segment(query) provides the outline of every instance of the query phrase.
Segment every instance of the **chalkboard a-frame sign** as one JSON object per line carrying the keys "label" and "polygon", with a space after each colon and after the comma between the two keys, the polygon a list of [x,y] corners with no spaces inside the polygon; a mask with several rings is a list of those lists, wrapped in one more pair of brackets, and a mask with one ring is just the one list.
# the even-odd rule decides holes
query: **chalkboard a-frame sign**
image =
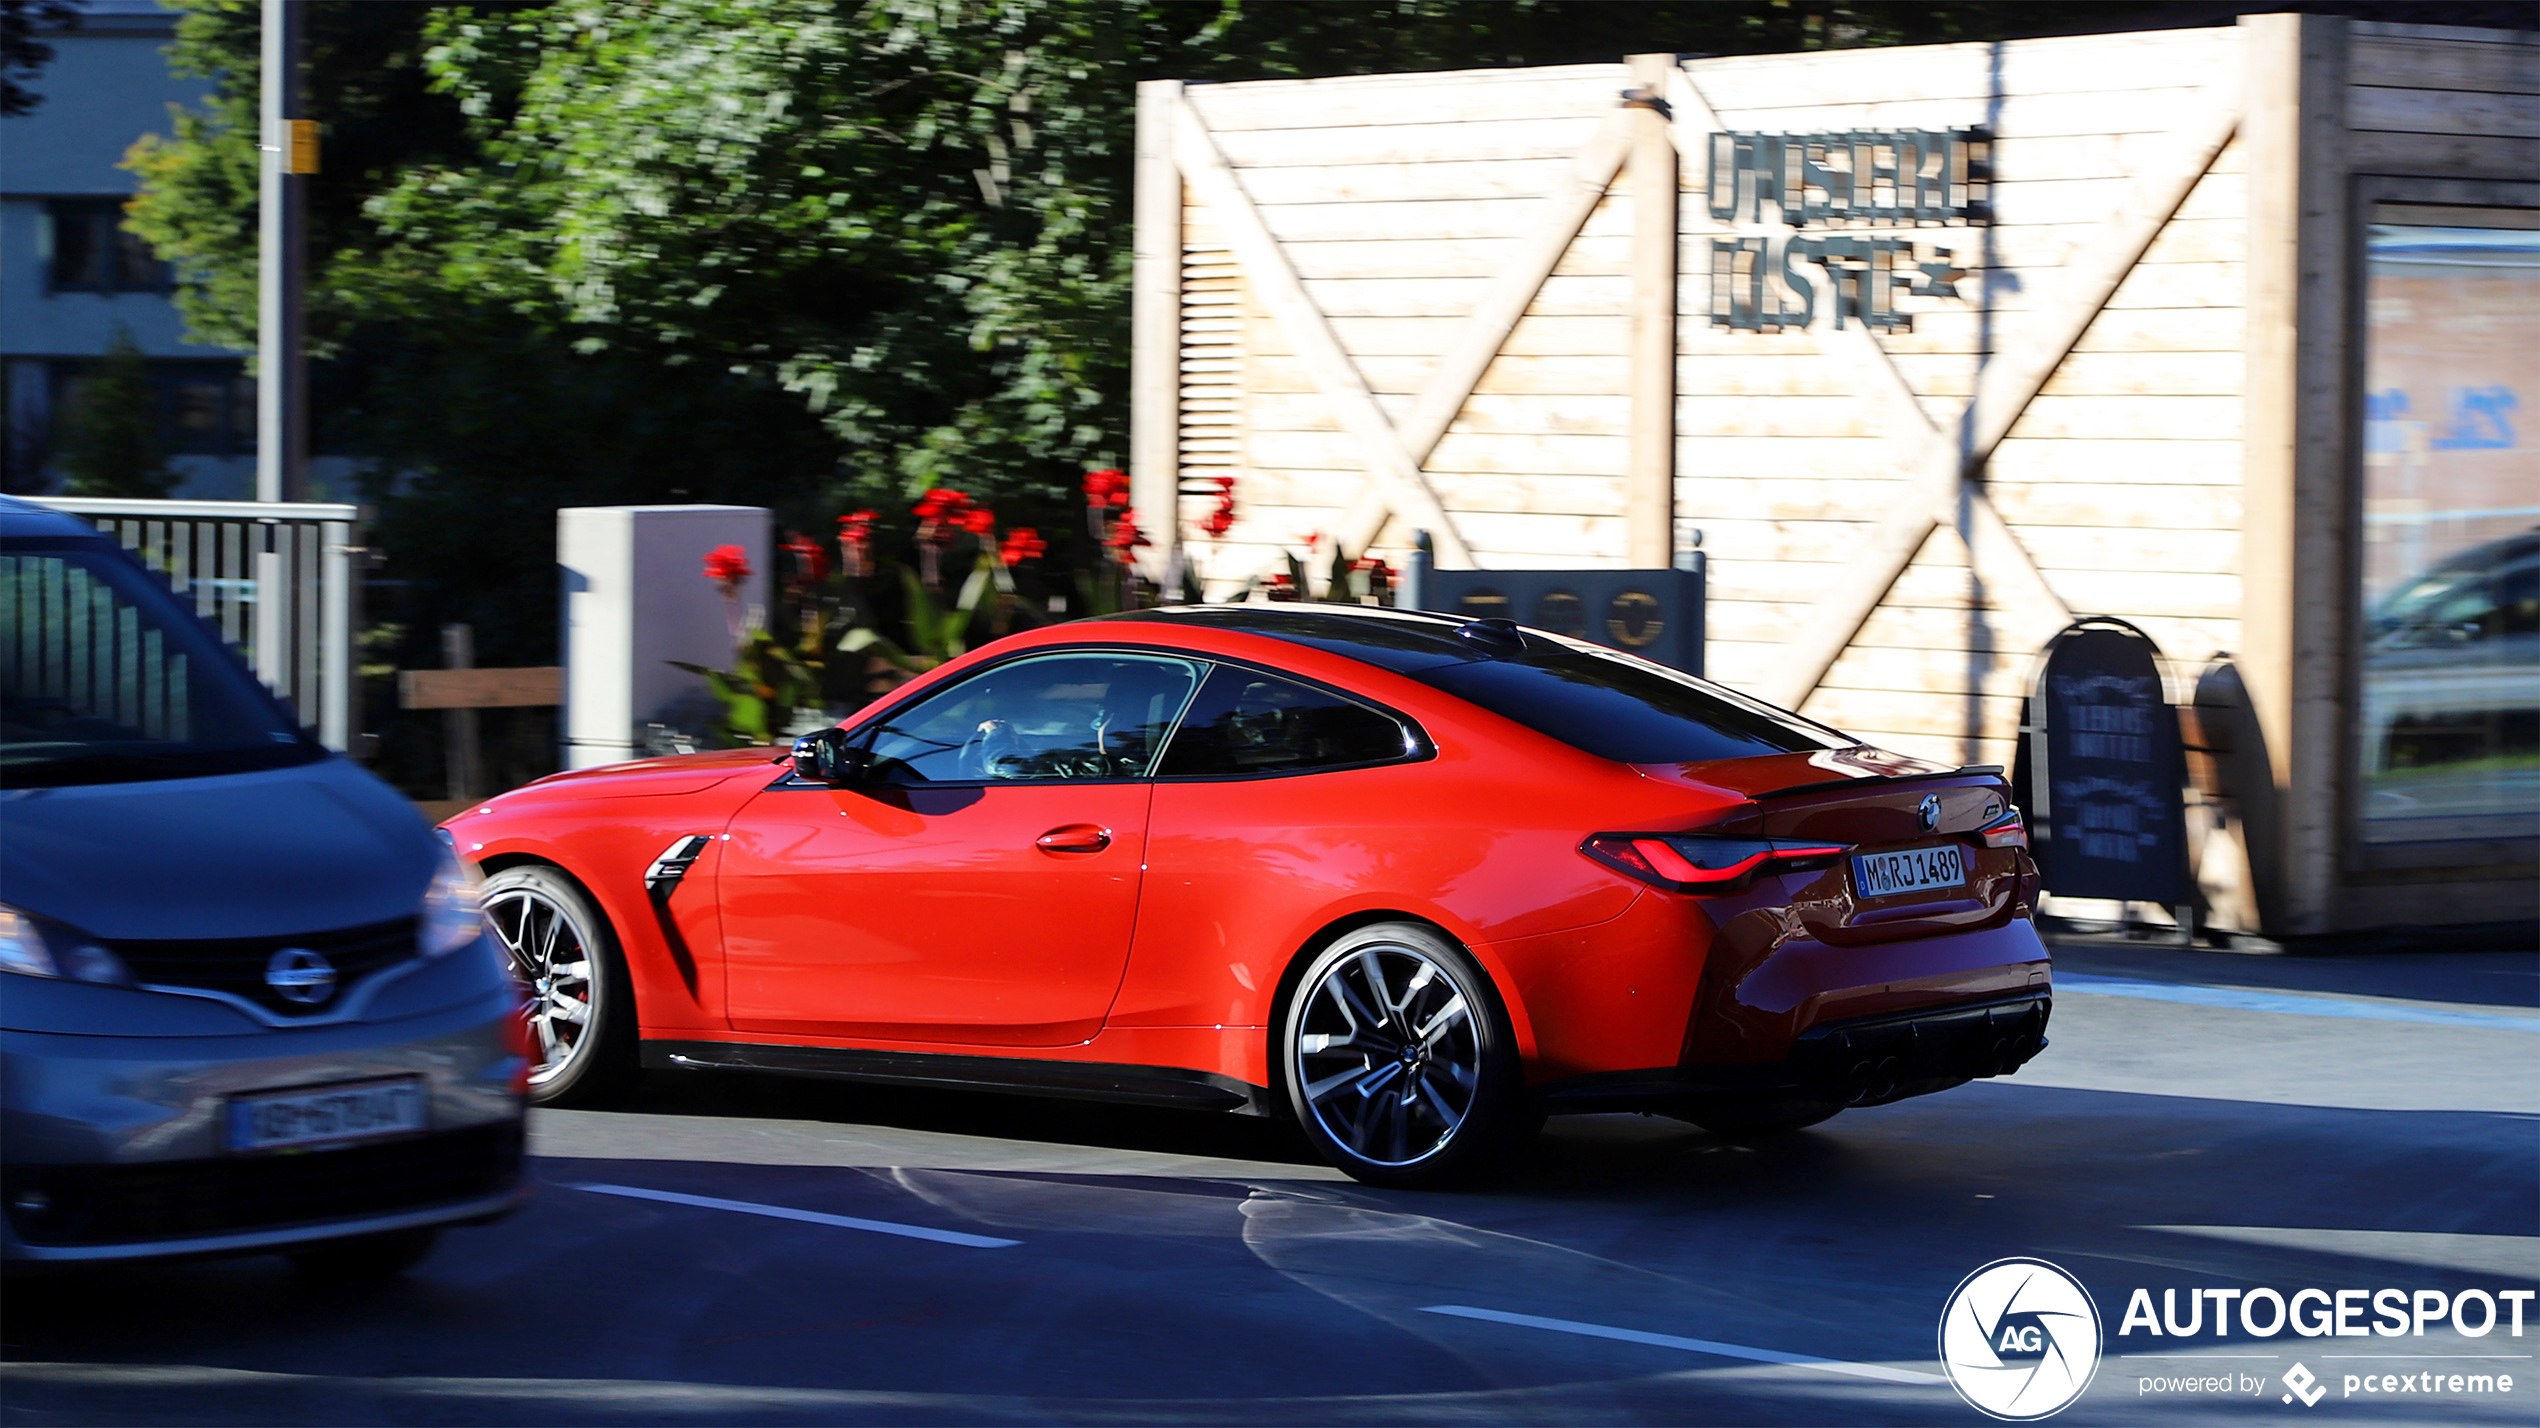
{"label": "chalkboard a-frame sign", "polygon": [[2132,625],[2109,617],[2086,617],[2069,625],[2048,643],[2038,664],[2022,729],[2020,795],[2031,830],[2032,847],[2046,891],[2060,896],[2150,902],[2177,909],[2190,901],[2183,799],[2184,757],[2177,717],[2165,698],[2155,643]]}

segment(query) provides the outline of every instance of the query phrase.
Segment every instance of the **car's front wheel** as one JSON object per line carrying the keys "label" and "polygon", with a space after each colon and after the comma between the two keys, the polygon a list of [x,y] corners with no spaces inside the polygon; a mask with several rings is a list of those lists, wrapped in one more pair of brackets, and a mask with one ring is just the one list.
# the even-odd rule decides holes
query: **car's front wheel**
{"label": "car's front wheel", "polygon": [[1399,1187],[1432,1187],[1471,1177],[1495,1165],[1517,1137],[1525,1118],[1518,1060],[1505,1012],[1488,977],[1470,955],[1428,926],[1391,922],[1352,931],[1313,958],[1295,985],[1280,1022],[1280,1055],[1290,1103],[1311,1144],[1330,1162],[1365,1183]]}
{"label": "car's front wheel", "polygon": [[611,926],[583,890],[559,869],[544,865],[521,865],[499,871],[486,880],[483,909],[530,993],[525,1012],[532,1033],[533,1063],[529,1077],[529,1100],[540,1105],[590,1104],[617,1090],[633,1077],[636,1063],[636,1027],[631,987]]}

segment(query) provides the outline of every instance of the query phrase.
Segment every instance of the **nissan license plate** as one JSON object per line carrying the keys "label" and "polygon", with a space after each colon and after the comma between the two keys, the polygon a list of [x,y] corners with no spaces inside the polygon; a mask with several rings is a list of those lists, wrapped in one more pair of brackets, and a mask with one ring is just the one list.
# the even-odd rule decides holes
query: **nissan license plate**
{"label": "nissan license plate", "polygon": [[1877,897],[1963,886],[1966,880],[1961,848],[1953,845],[1938,846],[1855,856],[1852,860],[1855,891],[1861,897]]}
{"label": "nissan license plate", "polygon": [[349,1142],[425,1130],[427,1100],[421,1077],[405,1077],[234,1098],[227,1103],[227,1144],[234,1152]]}

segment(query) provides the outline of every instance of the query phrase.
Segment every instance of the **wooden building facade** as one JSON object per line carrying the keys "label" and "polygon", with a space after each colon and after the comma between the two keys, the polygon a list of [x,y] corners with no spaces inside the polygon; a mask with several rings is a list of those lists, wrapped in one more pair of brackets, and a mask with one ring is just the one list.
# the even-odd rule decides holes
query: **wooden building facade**
{"label": "wooden building facade", "polygon": [[[2539,696],[2488,643],[2441,707],[2394,697],[2373,632],[2409,584],[2540,520],[2540,451],[2511,422],[2540,362],[2530,230],[2540,209],[2540,36],[2264,14],[2230,27],[1950,46],[1232,84],[1148,83],[1140,94],[1132,489],[1158,565],[1182,551],[1219,599],[1293,550],[1403,559],[1425,529],[1443,567],[1662,567],[1698,532],[1711,567],[1709,673],[1882,744],[1960,762],[2009,764],[2035,651],[2075,614],[2122,616],[2160,643],[2180,702],[2204,706],[2198,873],[2216,926],[2281,934],[2532,918],[2540,870],[2540,757],[2521,746]],[[2448,389],[2374,385],[2407,348],[2450,363]],[[1222,540],[1190,537],[1221,477],[1235,477],[1240,519]],[[2450,446],[2463,400],[2506,423]],[[2519,631],[2510,598],[2490,633]]]}

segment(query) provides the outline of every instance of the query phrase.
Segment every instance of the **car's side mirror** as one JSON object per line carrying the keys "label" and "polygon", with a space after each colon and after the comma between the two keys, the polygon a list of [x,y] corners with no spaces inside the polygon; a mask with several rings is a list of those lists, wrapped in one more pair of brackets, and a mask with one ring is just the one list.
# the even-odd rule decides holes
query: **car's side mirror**
{"label": "car's side mirror", "polygon": [[852,785],[864,779],[871,765],[871,750],[851,745],[847,731],[835,727],[817,730],[797,738],[793,744],[792,763],[795,775],[802,780],[838,787]]}

